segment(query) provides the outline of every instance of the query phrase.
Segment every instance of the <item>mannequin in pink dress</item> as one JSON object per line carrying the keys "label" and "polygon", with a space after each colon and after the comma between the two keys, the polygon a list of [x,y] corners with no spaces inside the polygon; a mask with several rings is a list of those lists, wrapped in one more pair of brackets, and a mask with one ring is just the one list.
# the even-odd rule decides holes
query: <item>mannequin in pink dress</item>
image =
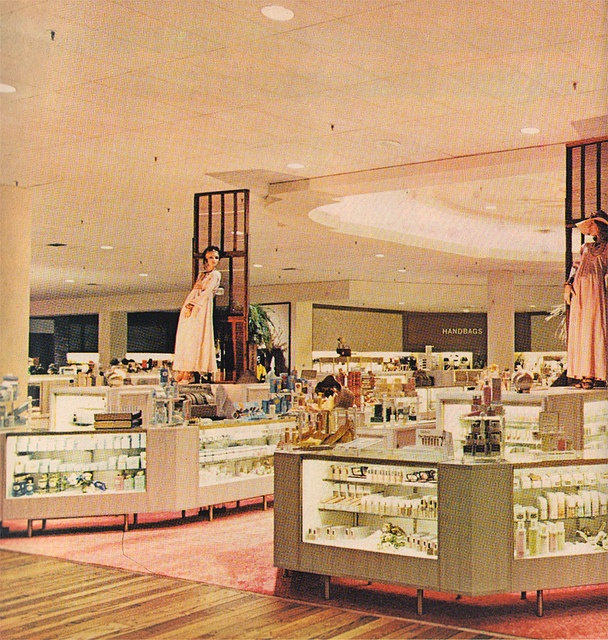
{"label": "mannequin in pink dress", "polygon": [[567,351],[567,376],[575,380],[575,386],[586,389],[605,385],[608,371],[608,306],[607,297],[608,257],[608,216],[602,211],[598,211],[595,215],[580,222],[576,226],[584,235],[593,236],[593,241],[582,244],[580,255],[574,263],[569,277],[564,286],[564,301],[569,308]]}
{"label": "mannequin in pink dress", "polygon": [[217,370],[213,324],[213,298],[220,285],[221,275],[216,269],[220,259],[220,251],[218,247],[211,245],[203,253],[203,270],[199,275],[191,291],[188,295],[181,309],[175,341],[175,351],[173,363],[173,376],[177,383],[192,380],[192,372],[196,372],[213,375]]}

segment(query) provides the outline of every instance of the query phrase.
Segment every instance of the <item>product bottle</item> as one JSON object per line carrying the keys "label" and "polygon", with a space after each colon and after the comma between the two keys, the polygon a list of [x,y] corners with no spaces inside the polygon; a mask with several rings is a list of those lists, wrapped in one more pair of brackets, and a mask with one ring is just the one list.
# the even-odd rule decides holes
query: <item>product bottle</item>
{"label": "product bottle", "polygon": [[548,504],[548,519],[558,519],[558,502],[556,493],[552,492],[547,492],[546,496]]}
{"label": "product bottle", "polygon": [[549,553],[555,553],[557,550],[557,528],[554,522],[547,523],[548,535],[548,547]]}
{"label": "product bottle", "polygon": [[547,554],[549,551],[549,539],[547,527],[546,525],[541,523],[538,527],[539,529],[538,537],[539,539],[539,554]]}
{"label": "product bottle", "polygon": [[536,556],[539,552],[539,538],[538,536],[539,532],[538,528],[538,524],[536,520],[532,520],[528,529],[528,550],[530,556]]}
{"label": "product bottle", "polygon": [[564,522],[561,521],[557,523],[557,551],[563,551],[565,547],[565,535]]}
{"label": "product bottle", "polygon": [[515,558],[524,558],[526,549],[526,533],[525,522],[520,521],[517,523],[517,527],[515,541]]}
{"label": "product bottle", "polygon": [[120,473],[115,476],[114,481],[114,489],[117,491],[123,491],[124,489],[124,477],[122,473]]}
{"label": "product bottle", "polygon": [[539,520],[546,520],[548,517],[548,504],[547,499],[543,496],[537,496],[537,500],[539,512]]}
{"label": "product bottle", "polygon": [[490,384],[488,379],[486,379],[482,388],[482,393],[483,403],[487,408],[492,404],[492,388]]}

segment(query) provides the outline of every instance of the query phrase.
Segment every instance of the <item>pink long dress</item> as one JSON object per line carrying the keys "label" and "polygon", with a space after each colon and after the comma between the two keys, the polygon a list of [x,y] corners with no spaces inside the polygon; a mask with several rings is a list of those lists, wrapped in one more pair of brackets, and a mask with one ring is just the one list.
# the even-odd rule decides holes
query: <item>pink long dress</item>
{"label": "pink long dress", "polygon": [[591,242],[583,244],[579,258],[574,263],[570,277],[574,291],[570,306],[567,352],[567,365],[568,377],[578,379],[589,377],[605,381],[607,377],[608,365],[608,312],[606,282],[608,271],[608,243]]}
{"label": "pink long dress", "polygon": [[[206,373],[214,373],[217,369],[215,353],[213,322],[213,298],[219,286],[222,274],[216,270],[209,272],[204,272],[199,275],[192,290],[188,295],[181,309],[176,336],[173,369],[179,371]],[[195,306],[189,315],[186,307],[189,303]]]}

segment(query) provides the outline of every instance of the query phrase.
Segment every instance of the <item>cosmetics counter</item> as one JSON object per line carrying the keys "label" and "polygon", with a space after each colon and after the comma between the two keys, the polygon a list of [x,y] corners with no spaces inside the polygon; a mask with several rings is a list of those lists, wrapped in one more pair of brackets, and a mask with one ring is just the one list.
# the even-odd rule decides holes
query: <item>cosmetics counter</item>
{"label": "cosmetics counter", "polygon": [[117,515],[123,516],[125,531],[129,526],[130,515],[136,523],[138,513],[176,512],[208,507],[210,519],[215,505],[262,496],[264,509],[274,490],[273,453],[285,429],[296,425],[290,420],[271,420],[239,421],[235,420],[193,424],[136,428],[87,428],[53,431],[26,429],[5,430],[0,433],[0,459],[2,466],[0,481],[0,521],[28,520],[28,535],[33,535],[33,521],[41,520],[43,529],[48,519]]}
{"label": "cosmetics counter", "polygon": [[[386,452],[333,452],[278,451],[274,459],[277,478],[275,490],[275,565],[285,570],[319,574],[324,577],[326,599],[330,596],[331,576],[398,584],[418,589],[418,614],[422,614],[424,589],[473,596],[497,593],[537,591],[537,615],[542,615],[542,590],[547,589],[604,583],[608,574],[608,546],[604,548],[601,531],[607,515],[608,467],[604,459],[540,460],[533,463],[473,463],[408,461]],[[550,508],[537,508],[546,501]]]}
{"label": "cosmetics counter", "polygon": [[[501,392],[502,416],[485,417],[486,420],[504,419],[504,435],[502,443],[505,455],[534,460],[539,453],[553,451],[555,456],[564,455],[571,451],[585,451],[587,456],[608,457],[608,389],[580,390],[572,388],[555,387],[526,393]],[[455,456],[458,461],[465,456],[465,445],[476,417],[470,411],[476,391],[462,392],[451,390],[444,390],[438,394],[436,403],[437,423],[453,434]]]}
{"label": "cosmetics counter", "polygon": [[[536,591],[538,616],[543,614],[543,590],[604,583],[608,574],[608,538],[604,529],[608,514],[608,390],[583,391],[555,389],[533,394],[502,394],[502,409],[477,412],[472,393],[449,393],[438,398],[438,426],[453,435],[454,455],[432,456],[428,450],[409,447],[385,451],[337,447],[330,451],[282,450],[275,455],[275,565],[285,570],[315,573],[324,577],[327,599],[332,576],[393,583],[418,589],[418,613],[422,613],[424,589],[474,596],[496,593]],[[498,445],[491,439],[496,431]],[[468,447],[472,436],[475,448]]]}

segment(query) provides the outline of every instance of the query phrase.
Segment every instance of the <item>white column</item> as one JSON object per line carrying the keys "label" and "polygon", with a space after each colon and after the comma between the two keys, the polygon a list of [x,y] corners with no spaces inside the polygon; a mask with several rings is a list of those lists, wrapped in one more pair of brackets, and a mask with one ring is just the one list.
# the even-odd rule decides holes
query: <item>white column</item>
{"label": "white column", "polygon": [[312,351],[313,347],[312,340],[313,306],[311,301],[292,303],[291,316],[292,316],[291,329],[292,337],[291,341],[292,347],[292,361],[291,366],[296,368],[299,374],[302,368],[312,368]]}
{"label": "white column", "polygon": [[98,345],[100,366],[103,371],[106,371],[112,358],[116,358],[123,359],[127,350],[127,312],[123,311],[102,310],[99,314]]}
{"label": "white column", "polygon": [[515,337],[514,277],[512,272],[504,271],[497,271],[488,273],[487,288],[487,341],[488,365],[497,364],[500,372],[507,368],[513,369],[514,359]]}
{"label": "white column", "polygon": [[9,374],[18,375],[20,390],[19,403],[24,402],[27,396],[29,332],[30,297],[31,227],[31,211],[30,196],[26,190],[8,185],[0,185],[0,377]]}

